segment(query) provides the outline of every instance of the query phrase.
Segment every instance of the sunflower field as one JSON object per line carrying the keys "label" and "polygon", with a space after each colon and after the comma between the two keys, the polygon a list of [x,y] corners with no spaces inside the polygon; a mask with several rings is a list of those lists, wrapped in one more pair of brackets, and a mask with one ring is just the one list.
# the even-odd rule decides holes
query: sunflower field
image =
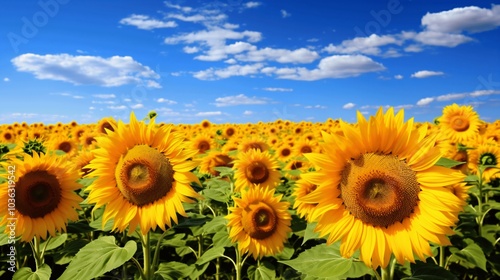
{"label": "sunflower field", "polygon": [[128,123],[105,117],[95,124],[67,124],[17,123],[0,125],[0,279],[237,279],[465,279],[500,279],[500,120],[486,123],[471,106],[451,104],[431,123],[419,123],[392,108],[380,108],[375,115],[366,117],[358,111],[356,124],[332,119],[319,123],[278,120],[269,123],[215,124],[206,120],[198,124],[172,124],[155,122],[156,114],[152,112],[142,120],[131,113]]}

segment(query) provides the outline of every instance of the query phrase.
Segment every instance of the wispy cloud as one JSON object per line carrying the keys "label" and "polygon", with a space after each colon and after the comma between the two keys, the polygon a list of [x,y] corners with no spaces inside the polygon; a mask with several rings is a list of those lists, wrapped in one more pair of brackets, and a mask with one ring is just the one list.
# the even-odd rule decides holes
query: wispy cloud
{"label": "wispy cloud", "polygon": [[148,67],[141,64],[129,56],[115,56],[107,58],[96,56],[75,56],[67,54],[54,54],[40,55],[31,53],[27,53],[16,57],[11,60],[17,71],[32,73],[37,79],[46,80],[52,80],[68,82],[77,85],[97,85],[107,87],[115,87],[130,84],[141,84],[150,87],[158,88],[161,87],[157,82],[151,79],[158,79],[161,77]]}
{"label": "wispy cloud", "polygon": [[291,88],[285,88],[269,87],[265,87],[267,88],[263,88],[263,90],[273,92],[291,92],[294,90]]}
{"label": "wispy cloud", "polygon": [[269,100],[267,98],[251,97],[247,97],[247,96],[243,94],[238,94],[240,95],[222,97],[216,98],[215,102],[215,106],[218,107],[234,106],[241,105],[260,105],[267,104]]}
{"label": "wispy cloud", "polygon": [[93,94],[92,96],[97,98],[104,99],[111,99],[116,98],[116,95],[114,94]]}
{"label": "wispy cloud", "polygon": [[444,75],[444,72],[438,71],[421,70],[416,72],[411,75],[412,78],[426,78],[435,76],[439,76]]}
{"label": "wispy cloud", "polygon": [[208,111],[206,112],[199,112],[195,115],[201,117],[215,116],[222,115],[222,112],[220,111]]}
{"label": "wispy cloud", "polygon": [[461,93],[452,93],[431,97],[426,97],[421,99],[417,101],[416,105],[419,106],[426,106],[430,104],[435,101],[440,102],[456,100],[459,100],[467,98],[477,98],[483,96],[493,95],[500,94],[500,90],[477,90],[477,91]]}
{"label": "wispy cloud", "polygon": [[150,16],[133,14],[131,16],[124,18],[119,21],[120,24],[134,26],[140,29],[149,30],[160,28],[172,28],[178,26],[176,25],[178,24],[173,21],[164,21],[156,19],[155,19],[148,17]]}
{"label": "wispy cloud", "polygon": [[355,107],[357,105],[355,104],[350,102],[345,104],[341,107],[344,109],[351,109]]}
{"label": "wispy cloud", "polygon": [[287,11],[283,9],[279,12],[281,12],[282,18],[286,18],[291,16],[291,13],[287,12]]}
{"label": "wispy cloud", "polygon": [[156,102],[161,103],[165,103],[169,105],[177,104],[177,102],[175,101],[163,98],[160,98],[156,99]]}
{"label": "wispy cloud", "polygon": [[260,6],[261,4],[260,2],[250,1],[252,2],[248,2],[244,4],[246,8],[255,8]]}

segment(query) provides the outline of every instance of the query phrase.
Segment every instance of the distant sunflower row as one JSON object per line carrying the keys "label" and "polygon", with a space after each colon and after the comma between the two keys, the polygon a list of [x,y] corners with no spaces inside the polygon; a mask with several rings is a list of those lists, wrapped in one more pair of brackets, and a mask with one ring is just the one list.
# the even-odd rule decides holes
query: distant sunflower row
{"label": "distant sunflower row", "polygon": [[[490,123],[481,120],[472,107],[454,104],[443,108],[443,114],[433,123],[415,123],[412,118],[406,121],[402,110],[396,113],[392,107],[366,119],[359,111],[354,124],[331,119],[321,123],[278,121],[241,124],[215,124],[206,120],[194,125],[156,124],[154,118],[140,121],[132,113],[128,124],[107,117],[95,124],[80,125],[76,123],[51,125],[18,123],[0,126],[1,159],[5,174],[9,165],[15,165],[17,205],[15,214],[20,226],[16,227],[16,235],[27,242],[35,238],[45,239],[59,231],[65,231],[67,223],[78,219],[78,210],[83,200],[97,208],[104,206],[103,226],[109,221],[113,222],[112,230],[121,232],[138,230],[144,235],[159,228],[165,230],[180,222],[178,215],[186,217],[185,205],[204,198],[202,189],[207,178],[221,177],[219,166],[230,168],[234,175],[221,178],[230,182],[232,190],[232,204],[227,207],[225,215],[231,241],[236,243],[240,254],[250,253],[254,258],[278,254],[291,233],[290,223],[292,210],[308,222],[316,224],[316,230],[329,244],[341,240],[341,255],[350,257],[359,250],[361,260],[369,267],[386,267],[392,254],[398,262],[421,260],[432,255],[430,244],[450,245],[448,238],[468,198],[464,177],[468,174],[481,174],[485,183],[498,184],[500,173],[493,167],[500,167],[500,120]],[[74,192],[82,187],[75,181],[80,178],[94,178],[82,198]],[[460,163],[452,168],[436,165],[443,156]],[[8,207],[0,202],[0,224],[7,225]],[[6,180],[0,188],[0,201],[9,199]],[[276,189],[286,181],[291,181],[294,188],[281,193]],[[480,173],[480,165],[490,166]]]}

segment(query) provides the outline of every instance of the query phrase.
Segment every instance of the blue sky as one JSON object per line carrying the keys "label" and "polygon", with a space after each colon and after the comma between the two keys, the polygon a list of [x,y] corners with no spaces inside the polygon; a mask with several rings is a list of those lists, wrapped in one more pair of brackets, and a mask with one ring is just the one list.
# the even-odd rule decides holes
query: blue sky
{"label": "blue sky", "polygon": [[375,1],[252,1],[230,0],[208,1],[113,1],[41,0],[37,1],[6,1],[1,11],[0,77],[2,104],[0,123],[25,122],[66,123],[74,120],[80,123],[91,123],[108,116],[128,120],[131,109],[140,117],[152,110],[158,111],[158,121],[178,123],[197,123],[205,119],[218,123],[241,123],[287,119],[293,121],[323,122],[328,118],[355,121],[356,110],[372,115],[380,105],[405,109],[406,116],[421,121],[431,121],[441,114],[443,106],[453,103],[473,105],[483,120],[494,121],[500,117],[500,3],[481,1],[435,1],[431,3],[403,0]]}

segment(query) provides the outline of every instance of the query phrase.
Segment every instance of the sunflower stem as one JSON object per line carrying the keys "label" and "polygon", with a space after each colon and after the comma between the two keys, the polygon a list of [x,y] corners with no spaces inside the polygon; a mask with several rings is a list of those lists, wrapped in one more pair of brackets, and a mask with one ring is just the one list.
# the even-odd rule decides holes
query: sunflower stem
{"label": "sunflower stem", "polygon": [[439,265],[440,267],[444,267],[445,265],[445,247],[443,246],[438,247],[440,248],[439,257]]}
{"label": "sunflower stem", "polygon": [[157,242],[157,245],[155,249],[152,265],[154,270],[156,271],[158,267],[159,258],[159,254],[161,242],[166,235],[168,231],[168,228],[166,232],[165,230],[162,235],[160,237]]}
{"label": "sunflower stem", "polygon": [[34,236],[34,238],[32,242],[30,242],[35,260],[36,270],[38,270],[43,264],[43,256],[40,251],[40,240],[38,236]]}
{"label": "sunflower stem", "polygon": [[236,252],[236,262],[235,266],[236,272],[236,280],[241,280],[241,270],[242,266],[241,259],[241,255],[237,247]]}
{"label": "sunflower stem", "polygon": [[138,262],[136,258],[132,257],[131,259],[137,267],[139,270],[139,274],[140,272],[141,279],[145,279],[146,277],[144,273],[144,271],[142,267],[139,262]]}
{"label": "sunflower stem", "polygon": [[148,234],[143,235],[143,240],[142,244],[143,250],[143,259],[144,263],[143,267],[144,273],[144,280],[148,280],[152,279],[151,271],[151,261],[150,242],[150,233],[148,230]]}
{"label": "sunflower stem", "polygon": [[376,279],[379,280],[381,280],[381,276],[380,275],[376,269],[373,269],[374,274]]}
{"label": "sunflower stem", "polygon": [[388,266],[386,267],[381,269],[381,280],[392,280],[391,278],[390,271],[390,267]]}

